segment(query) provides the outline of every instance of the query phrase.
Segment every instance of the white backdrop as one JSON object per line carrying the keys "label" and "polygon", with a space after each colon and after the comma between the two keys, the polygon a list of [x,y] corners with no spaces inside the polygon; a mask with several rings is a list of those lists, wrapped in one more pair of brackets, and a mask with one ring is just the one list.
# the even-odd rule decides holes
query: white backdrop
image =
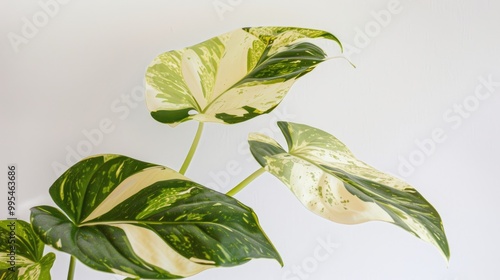
{"label": "white backdrop", "polygon": [[[347,47],[346,54],[357,68],[340,59],[326,62],[297,82],[275,112],[234,126],[208,124],[187,176],[210,187],[225,192],[257,168],[244,146],[248,132],[263,131],[281,139],[274,124],[277,119],[304,123],[326,130],[344,141],[358,157],[380,169],[403,177],[420,191],[441,213],[451,248],[451,262],[447,264],[436,249],[394,226],[376,222],[352,226],[331,223],[308,212],[280,182],[269,174],[262,175],[236,197],[256,210],[263,227],[284,259],[285,267],[272,260],[254,260],[240,267],[209,270],[190,279],[341,280],[381,279],[386,280],[440,280],[499,279],[498,262],[500,227],[499,183],[496,176],[500,170],[500,64],[499,1],[324,0],[296,1],[231,0],[117,1],[41,0],[37,1],[1,0],[0,6],[0,156],[1,182],[6,182],[6,166],[14,162],[19,168],[18,217],[28,220],[30,207],[52,203],[47,190],[67,164],[86,154],[117,153],[179,169],[196,130],[196,123],[189,122],[172,129],[151,119],[141,96],[145,68],[155,56],[164,51],[186,47],[239,27],[271,25],[296,26],[323,29],[336,34]],[[123,278],[94,271],[78,263],[75,279],[113,280]],[[65,279],[69,256],[58,252],[52,279]],[[98,130],[103,121],[105,127],[102,138],[90,145],[86,135]],[[0,216],[6,218],[6,188],[2,188]],[[327,252],[319,258],[315,252]]]}

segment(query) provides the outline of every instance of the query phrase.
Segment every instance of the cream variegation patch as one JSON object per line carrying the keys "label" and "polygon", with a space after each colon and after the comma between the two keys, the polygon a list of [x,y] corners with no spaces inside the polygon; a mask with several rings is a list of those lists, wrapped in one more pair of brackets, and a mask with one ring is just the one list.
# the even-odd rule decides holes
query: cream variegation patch
{"label": "cream variegation patch", "polygon": [[[149,66],[146,75],[146,92],[148,108],[157,120],[175,126],[182,121],[193,120],[204,122],[230,123],[243,121],[267,112],[279,104],[297,78],[310,71],[320,62],[328,60],[326,53],[313,51],[322,48],[312,42],[319,38],[336,42],[340,47],[340,42],[331,34],[325,31],[290,27],[258,27],[249,29],[237,29],[189,47],[160,54]],[[295,55],[289,52],[288,57],[280,57],[279,53],[288,51],[299,43],[311,42],[309,53],[300,48]],[[292,67],[310,59],[302,57],[307,53],[316,59],[307,67],[297,68]],[[197,111],[192,114],[185,114],[190,109]],[[286,73],[289,66],[296,70]],[[277,60],[283,60],[282,64],[276,65]],[[249,114],[248,109],[253,110]]]}
{"label": "cream variegation patch", "polygon": [[136,255],[149,264],[159,267],[174,275],[185,277],[191,276],[207,269],[215,267],[212,261],[208,260],[199,260],[195,258],[186,258],[173,249],[161,238],[157,234],[150,230],[145,228],[128,224],[117,224],[112,225],[121,229],[125,232],[133,250]]}
{"label": "cream variegation patch", "polygon": [[[380,221],[393,222],[393,220],[388,213],[378,206],[376,203],[363,201],[358,197],[352,194],[345,188],[344,183],[315,165],[300,158],[289,156],[277,155],[268,158],[267,165],[269,172],[283,181],[303,204],[310,210],[318,215],[335,222],[345,224],[356,224],[376,220]],[[290,177],[284,178],[286,173]]]}
{"label": "cream variegation patch", "polygon": [[139,192],[140,191],[159,181],[176,179],[189,180],[189,179],[177,172],[167,168],[159,166],[147,168],[127,178],[122,182],[102,201],[82,223],[82,225],[97,218],[108,212],[118,205]]}

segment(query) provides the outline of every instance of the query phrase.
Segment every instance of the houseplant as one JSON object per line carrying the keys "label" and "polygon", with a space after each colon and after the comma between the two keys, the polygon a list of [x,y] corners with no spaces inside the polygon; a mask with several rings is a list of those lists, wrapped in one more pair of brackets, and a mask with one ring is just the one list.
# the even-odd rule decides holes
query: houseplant
{"label": "houseplant", "polygon": [[[259,224],[256,213],[250,208],[232,197],[260,174],[268,172],[280,179],[310,211],[327,219],[344,224],[353,224],[376,220],[393,223],[437,247],[445,257],[449,259],[449,250],[439,214],[416,190],[401,180],[377,170],[356,158],[342,142],[326,132],[303,124],[277,122],[288,144],[288,151],[270,137],[251,133],[249,140],[251,152],[261,167],[224,195],[201,185],[184,176],[199,143],[205,122],[236,124],[270,112],[277,107],[297,79],[313,70],[317,65],[334,57],[328,56],[317,40],[325,40],[342,48],[338,39],[332,34],[321,30],[287,27],[258,27],[237,29],[184,49],[161,54],[151,63],[146,72],[147,105],[154,120],[173,126],[192,120],[200,122],[195,138],[180,171],[120,155],[97,155],[82,160],[71,167],[55,181],[50,190],[50,195],[59,208],[44,206],[32,207],[31,224],[19,221],[28,242],[16,243],[18,255],[26,259],[13,274],[8,267],[2,267],[4,276],[22,279],[50,279],[49,270],[54,260],[53,253],[42,257],[43,243],[72,255],[68,280],[73,278],[75,258],[97,270],[124,275],[131,278],[168,279],[187,277],[213,267],[240,265],[254,258],[272,258],[282,264],[281,257]],[[1,251],[9,253],[10,246]]]}

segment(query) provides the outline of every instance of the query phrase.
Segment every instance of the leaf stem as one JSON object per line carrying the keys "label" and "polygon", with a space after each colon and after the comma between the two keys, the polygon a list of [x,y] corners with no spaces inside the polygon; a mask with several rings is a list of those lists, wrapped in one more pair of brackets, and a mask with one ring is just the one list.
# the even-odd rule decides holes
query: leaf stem
{"label": "leaf stem", "polygon": [[189,166],[199,143],[203,129],[204,124],[203,122],[199,122],[198,127],[196,134],[189,151],[183,163],[179,172],[180,173],[184,175],[186,171]]}
{"label": "leaf stem", "polygon": [[70,261],[68,273],[67,280],[73,280],[74,276],[76,260],[77,259],[73,256],[71,256]]}
{"label": "leaf stem", "polygon": [[233,196],[236,194],[244,188],[251,182],[265,172],[265,169],[262,167],[251,174],[237,185],[225,194],[229,196]]}

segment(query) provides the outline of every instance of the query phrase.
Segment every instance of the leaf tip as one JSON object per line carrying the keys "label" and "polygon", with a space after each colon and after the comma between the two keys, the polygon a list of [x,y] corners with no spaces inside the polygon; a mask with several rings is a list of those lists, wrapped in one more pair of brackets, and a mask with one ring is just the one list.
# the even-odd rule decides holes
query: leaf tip
{"label": "leaf tip", "polygon": [[288,126],[289,122],[283,121],[277,121],[277,126],[281,129],[279,130],[284,131],[284,129]]}
{"label": "leaf tip", "polygon": [[281,267],[282,269],[284,267],[284,263],[281,257],[279,255],[279,259],[277,259],[277,260]]}
{"label": "leaf tip", "polygon": [[442,254],[445,259],[445,261],[448,268],[450,264],[450,262],[451,255],[449,247],[447,241],[446,243],[446,247],[442,249]]}

